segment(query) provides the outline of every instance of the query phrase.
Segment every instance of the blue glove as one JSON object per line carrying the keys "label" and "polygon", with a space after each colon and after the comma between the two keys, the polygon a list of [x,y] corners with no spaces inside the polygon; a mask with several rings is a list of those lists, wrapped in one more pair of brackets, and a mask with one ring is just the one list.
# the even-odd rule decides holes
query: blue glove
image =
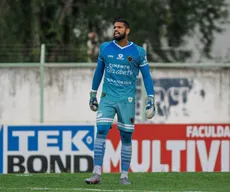
{"label": "blue glove", "polygon": [[91,110],[93,111],[97,111],[98,109],[98,102],[96,96],[97,92],[95,92],[91,91],[90,94],[90,98],[89,105]]}
{"label": "blue glove", "polygon": [[155,114],[155,103],[154,96],[148,96],[148,99],[146,103],[145,114],[148,119],[151,119]]}

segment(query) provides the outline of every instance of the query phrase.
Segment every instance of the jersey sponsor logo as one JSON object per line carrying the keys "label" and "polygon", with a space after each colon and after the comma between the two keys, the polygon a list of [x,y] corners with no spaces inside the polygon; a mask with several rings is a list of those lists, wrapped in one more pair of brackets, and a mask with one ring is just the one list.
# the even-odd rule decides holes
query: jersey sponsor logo
{"label": "jersey sponsor logo", "polygon": [[147,64],[148,64],[147,58],[146,55],[144,59],[141,63],[141,66],[143,66]]}
{"label": "jersey sponsor logo", "polygon": [[114,64],[111,63],[107,66],[106,71],[107,72],[113,74],[128,76],[129,76],[133,75],[133,71],[131,70],[130,66],[126,65]]}
{"label": "jersey sponsor logo", "polygon": [[118,54],[118,55],[117,59],[120,60],[124,60],[124,58],[123,54]]}
{"label": "jersey sponsor logo", "polygon": [[112,55],[108,55],[108,58],[114,58],[114,56]]}
{"label": "jersey sponsor logo", "polygon": [[116,86],[130,85],[133,84],[131,83],[133,82],[129,81],[115,80],[110,78],[106,78],[109,83]]}
{"label": "jersey sponsor logo", "polygon": [[56,125],[51,126],[40,125],[32,126],[6,126],[0,129],[0,173],[41,173],[80,172],[87,172],[93,170],[94,126],[74,125],[64,126]]}

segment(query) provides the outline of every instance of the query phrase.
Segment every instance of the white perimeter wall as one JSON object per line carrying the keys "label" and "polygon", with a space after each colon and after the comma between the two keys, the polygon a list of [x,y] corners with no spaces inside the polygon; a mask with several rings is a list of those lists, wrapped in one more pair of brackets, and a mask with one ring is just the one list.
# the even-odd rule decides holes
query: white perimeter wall
{"label": "white perimeter wall", "polygon": [[[153,123],[230,123],[230,69],[182,69],[168,69],[158,68],[152,70],[152,76],[155,81],[156,102],[158,107],[158,113],[154,119],[144,122]],[[44,102],[44,123],[95,123],[96,113],[92,112],[88,107],[89,93],[91,89],[91,85],[94,68],[45,68],[45,75]],[[35,68],[0,68],[0,124],[24,124],[39,123],[40,117],[40,78],[39,69]],[[141,122],[141,115],[139,112],[136,116],[137,122]],[[141,110],[137,105],[137,111]]]}

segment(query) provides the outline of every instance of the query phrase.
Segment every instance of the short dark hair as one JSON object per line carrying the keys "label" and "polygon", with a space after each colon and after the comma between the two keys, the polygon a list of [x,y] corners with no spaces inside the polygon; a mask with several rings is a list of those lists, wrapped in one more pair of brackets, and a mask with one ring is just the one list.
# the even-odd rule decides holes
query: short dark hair
{"label": "short dark hair", "polygon": [[126,28],[130,28],[130,25],[128,21],[122,18],[116,18],[113,23],[114,24],[117,22],[125,23],[124,24]]}

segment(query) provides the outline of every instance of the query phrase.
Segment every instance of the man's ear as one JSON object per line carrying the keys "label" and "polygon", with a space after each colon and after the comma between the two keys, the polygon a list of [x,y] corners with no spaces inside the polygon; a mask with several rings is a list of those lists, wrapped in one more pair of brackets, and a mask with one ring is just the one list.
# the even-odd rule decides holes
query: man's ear
{"label": "man's ear", "polygon": [[130,32],[130,29],[128,27],[126,30],[126,34],[127,36]]}

